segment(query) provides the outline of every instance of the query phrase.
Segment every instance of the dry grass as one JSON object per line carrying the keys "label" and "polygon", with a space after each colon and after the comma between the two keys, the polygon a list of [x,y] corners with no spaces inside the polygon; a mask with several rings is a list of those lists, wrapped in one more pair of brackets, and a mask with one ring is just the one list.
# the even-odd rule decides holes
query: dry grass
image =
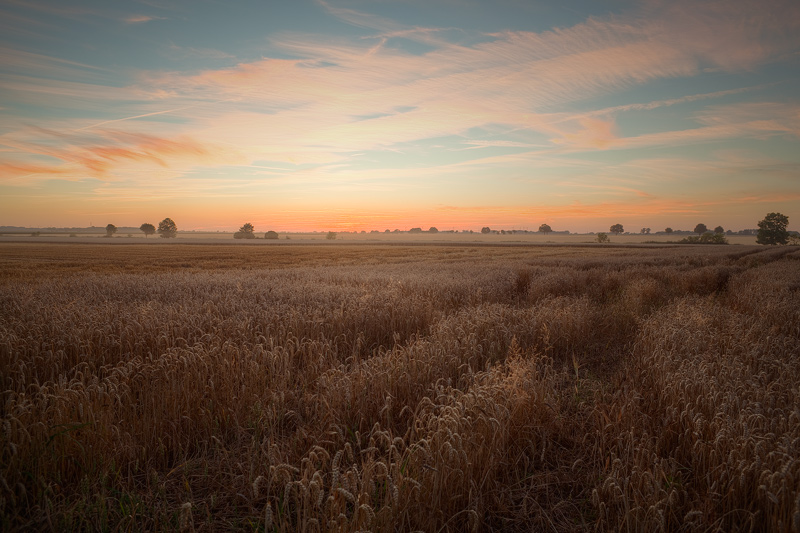
{"label": "dry grass", "polygon": [[2,455],[0,459],[1,530],[496,531],[800,531],[800,255],[795,248],[717,247],[538,247],[306,245],[259,247],[182,245],[55,245],[7,244],[0,246],[0,384],[2,388]]}

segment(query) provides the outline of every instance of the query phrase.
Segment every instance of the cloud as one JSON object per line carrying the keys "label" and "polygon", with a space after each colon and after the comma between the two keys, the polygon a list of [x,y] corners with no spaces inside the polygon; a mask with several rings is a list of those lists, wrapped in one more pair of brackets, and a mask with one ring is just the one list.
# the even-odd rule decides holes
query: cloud
{"label": "cloud", "polygon": [[161,19],[161,17],[157,17],[145,15],[130,15],[124,18],[124,22],[128,24],[137,24]]}
{"label": "cloud", "polygon": [[185,135],[169,138],[151,135],[111,130],[104,130],[92,135],[83,135],[64,133],[36,128],[30,131],[30,139],[16,140],[5,137],[2,143],[24,154],[57,161],[50,164],[19,162],[6,162],[4,168],[13,176],[26,176],[79,178],[88,177],[108,179],[120,173],[133,170],[144,170],[155,167],[165,169],[187,169],[201,165],[218,165],[243,163],[238,151],[216,144],[206,143]]}
{"label": "cloud", "polygon": [[[606,149],[675,141],[694,136],[735,135],[733,128],[667,135],[630,141],[620,140],[611,114],[627,111],[641,111],[751,91],[750,87],[614,107],[587,113],[552,113],[555,109],[657,80],[698,75],[709,66],[734,71],[751,68],[799,45],[790,30],[798,24],[783,16],[763,16],[739,1],[723,17],[719,3],[691,4],[696,19],[686,24],[687,3],[646,3],[639,14],[591,19],[571,27],[542,32],[504,32],[493,34],[468,47],[443,40],[444,29],[409,27],[387,19],[321,2],[322,6],[339,19],[380,32],[374,38],[350,40],[287,33],[272,44],[297,59],[265,59],[188,75],[180,72],[151,74],[138,86],[143,92],[175,94],[191,99],[232,99],[266,110],[267,114],[245,110],[208,121],[246,143],[257,137],[261,146],[282,146],[287,153],[303,154],[318,161],[334,158],[336,153],[386,148],[401,143],[450,135],[459,135],[487,124],[505,124],[539,133],[564,149]],[[402,34],[425,40],[433,49],[415,54],[375,45],[390,36]],[[708,35],[717,35],[732,50],[760,50],[732,58],[718,53]],[[733,32],[737,24],[747,26],[752,15],[760,25],[758,31]],[[788,15],[796,11],[792,4],[778,2],[774,11]],[[405,105],[414,110],[399,116],[391,109]],[[359,121],[356,117],[376,117]]]}

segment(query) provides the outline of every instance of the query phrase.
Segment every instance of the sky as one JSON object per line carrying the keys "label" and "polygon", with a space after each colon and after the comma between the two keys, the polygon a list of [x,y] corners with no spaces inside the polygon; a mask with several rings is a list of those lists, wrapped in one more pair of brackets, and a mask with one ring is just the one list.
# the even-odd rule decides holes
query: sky
{"label": "sky", "polygon": [[166,0],[90,1],[0,0],[0,225],[77,227],[155,223],[168,216],[182,229],[235,230],[248,221],[259,231],[351,231],[435,226],[439,229],[537,229],[541,223],[572,232],[607,231],[610,224],[622,223],[627,231],[694,228],[698,223],[734,230],[752,228],[770,211],[789,216],[789,229],[800,229],[800,2],[794,0],[745,1],[741,0],[315,0]]}

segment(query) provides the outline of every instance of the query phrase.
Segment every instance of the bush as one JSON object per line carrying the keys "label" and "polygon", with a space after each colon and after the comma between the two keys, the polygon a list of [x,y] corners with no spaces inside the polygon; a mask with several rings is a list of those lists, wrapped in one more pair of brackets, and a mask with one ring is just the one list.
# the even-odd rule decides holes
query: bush
{"label": "bush", "polygon": [[264,238],[268,240],[277,240],[279,237],[278,233],[274,231],[270,230],[265,233]]}
{"label": "bush", "polygon": [[610,240],[607,234],[602,232],[601,232],[597,234],[596,239],[598,243],[606,243],[610,242]]}
{"label": "bush", "polygon": [[680,244],[729,244],[727,238],[722,233],[715,233],[707,232],[699,236],[689,236],[679,241]]}

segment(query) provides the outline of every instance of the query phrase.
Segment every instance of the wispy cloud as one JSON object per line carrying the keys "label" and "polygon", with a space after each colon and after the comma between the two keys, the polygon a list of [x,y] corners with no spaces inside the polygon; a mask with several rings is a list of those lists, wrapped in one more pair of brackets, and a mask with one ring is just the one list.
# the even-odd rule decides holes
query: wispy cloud
{"label": "wispy cloud", "polygon": [[58,162],[49,164],[33,164],[22,162],[5,162],[5,168],[11,176],[29,176],[81,178],[86,177],[109,179],[118,173],[155,167],[188,169],[200,165],[214,165],[242,163],[242,159],[236,150],[219,145],[204,143],[185,135],[172,138],[113,130],[104,130],[90,136],[36,129],[30,132],[30,138],[25,140],[13,140],[6,136],[0,142],[22,153],[48,158]]}
{"label": "wispy cloud", "polygon": [[162,17],[158,17],[146,15],[129,15],[123,19],[125,23],[130,24],[136,24],[148,22],[155,20],[163,19]]}

